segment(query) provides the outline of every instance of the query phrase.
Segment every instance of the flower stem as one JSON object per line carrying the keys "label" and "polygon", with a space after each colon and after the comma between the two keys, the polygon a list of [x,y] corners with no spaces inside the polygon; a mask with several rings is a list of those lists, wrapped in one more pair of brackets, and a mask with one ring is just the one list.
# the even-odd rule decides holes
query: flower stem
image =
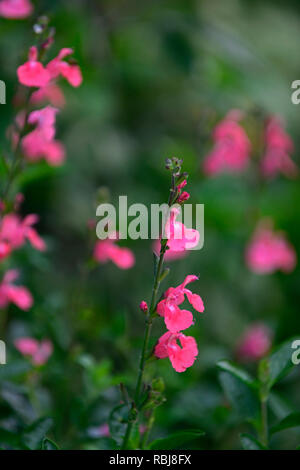
{"label": "flower stem", "polygon": [[261,431],[260,435],[261,443],[265,446],[267,447],[268,445],[268,425],[267,406],[267,400],[263,398],[261,400]]}

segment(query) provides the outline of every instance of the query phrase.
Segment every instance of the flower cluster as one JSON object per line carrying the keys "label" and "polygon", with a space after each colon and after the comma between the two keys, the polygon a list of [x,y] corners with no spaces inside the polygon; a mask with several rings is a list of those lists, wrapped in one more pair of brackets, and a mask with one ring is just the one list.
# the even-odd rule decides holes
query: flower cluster
{"label": "flower cluster", "polygon": [[[212,150],[204,159],[203,168],[205,174],[211,176],[218,174],[225,171],[240,172],[246,168],[250,157],[251,145],[246,133],[239,122],[242,116],[241,112],[237,110],[231,110],[225,117],[216,127],[213,132],[213,139],[215,144]],[[267,179],[271,179],[281,173],[291,178],[297,176],[298,170],[290,155],[294,148],[293,143],[291,139],[284,129],[280,119],[275,116],[271,116],[267,122],[264,135],[264,140],[265,150],[261,162],[261,172],[263,177]]]}
{"label": "flower cluster", "polygon": [[260,274],[265,274],[272,273],[278,270],[285,272],[290,272],[296,267],[297,257],[294,248],[286,239],[284,233],[273,231],[272,224],[268,221],[262,221],[258,226],[246,250],[246,262],[249,268],[254,272]]}
{"label": "flower cluster", "polygon": [[[193,337],[185,336],[181,331],[190,327],[194,323],[192,311],[179,308],[184,301],[186,297],[195,310],[202,313],[204,310],[204,305],[200,296],[191,292],[186,286],[191,282],[198,280],[198,277],[194,275],[188,275],[185,279],[183,283],[176,287],[172,287],[167,290],[164,295],[164,299],[159,302],[157,306],[157,313],[164,318],[165,324],[168,330],[159,340],[155,348],[155,355],[159,358],[169,357],[173,368],[178,372],[183,372],[194,363],[198,352],[196,341]],[[178,344],[179,339],[180,345]]]}

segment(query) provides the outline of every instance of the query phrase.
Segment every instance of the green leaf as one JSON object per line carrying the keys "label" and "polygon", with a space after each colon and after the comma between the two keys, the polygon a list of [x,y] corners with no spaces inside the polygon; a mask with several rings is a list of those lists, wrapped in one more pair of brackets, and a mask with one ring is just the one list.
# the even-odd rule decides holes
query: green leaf
{"label": "green leaf", "polygon": [[203,431],[197,430],[186,430],[188,431],[183,431],[172,434],[166,438],[157,439],[151,443],[148,447],[148,449],[153,450],[170,450],[181,449],[181,446],[185,444],[201,437],[205,434]]}
{"label": "green leaf", "polygon": [[239,417],[243,419],[251,420],[251,422],[257,422],[259,418],[260,412],[260,407],[259,400],[257,392],[246,384],[239,378],[231,373],[227,372],[221,372],[219,377],[226,396],[231,405],[236,412]]}
{"label": "green leaf", "polygon": [[267,448],[255,438],[251,435],[246,433],[244,433],[240,435],[240,437],[243,449],[246,450],[267,450]]}
{"label": "green leaf", "polygon": [[290,414],[283,419],[277,424],[272,427],[270,431],[271,434],[273,434],[283,430],[295,427],[300,427],[300,412],[296,412]]}
{"label": "green leaf", "polygon": [[2,447],[7,446],[8,448],[17,449],[27,449],[27,447],[23,445],[19,435],[10,431],[8,431],[4,429],[0,429],[0,443]]}
{"label": "green leaf", "polygon": [[290,371],[294,366],[291,359],[293,351],[291,346],[294,339],[290,339],[278,347],[268,359],[269,363],[269,386],[271,387],[277,382],[290,372]]}
{"label": "green leaf", "polygon": [[115,407],[111,412],[109,419],[109,426],[111,437],[115,440],[118,445],[120,445],[126,432],[127,425],[129,418],[129,408],[127,404],[122,404]]}
{"label": "green leaf", "polygon": [[57,444],[53,441],[48,438],[44,438],[43,442],[42,443],[42,450],[59,450],[59,448]]}
{"label": "green leaf", "polygon": [[43,439],[51,427],[52,425],[52,419],[48,418],[41,418],[33,423],[24,431],[23,436],[23,440],[27,447],[32,450],[36,450],[41,449]]}
{"label": "green leaf", "polygon": [[235,364],[231,361],[226,360],[222,360],[217,363],[217,367],[226,372],[228,372],[237,378],[250,387],[257,387],[257,383],[255,379],[246,371]]}

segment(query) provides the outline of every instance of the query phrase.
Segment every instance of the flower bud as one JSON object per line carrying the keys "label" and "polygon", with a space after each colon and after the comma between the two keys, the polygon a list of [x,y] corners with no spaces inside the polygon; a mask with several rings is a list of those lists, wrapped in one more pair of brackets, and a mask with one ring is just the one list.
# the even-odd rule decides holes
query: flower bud
{"label": "flower bud", "polygon": [[146,302],[144,301],[142,301],[139,306],[142,312],[146,313],[148,310],[148,306]]}
{"label": "flower bud", "polygon": [[184,191],[178,198],[178,201],[176,201],[180,204],[186,201],[190,198],[190,194],[188,192]]}

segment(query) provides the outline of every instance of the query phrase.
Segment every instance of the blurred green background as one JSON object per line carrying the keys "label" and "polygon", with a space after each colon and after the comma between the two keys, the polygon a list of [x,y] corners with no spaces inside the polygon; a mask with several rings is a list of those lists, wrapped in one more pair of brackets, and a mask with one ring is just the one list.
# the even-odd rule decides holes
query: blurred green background
{"label": "blurred green background", "polygon": [[[279,178],[259,188],[256,182],[257,161],[261,156],[261,134],[265,116],[274,113],[281,115],[295,144],[294,160],[299,163],[299,107],[291,103],[291,82],[300,78],[300,5],[299,1],[237,0],[181,0],[157,1],[87,0],[65,1],[34,1],[37,14],[48,14],[56,28],[56,41],[50,53],[54,55],[63,47],[73,47],[84,76],[83,86],[76,90],[63,83],[67,104],[58,117],[57,136],[67,147],[67,162],[62,168],[53,169],[42,163],[30,168],[19,182],[25,195],[24,213],[37,213],[42,217],[38,228],[50,247],[45,255],[28,248],[15,254],[14,264],[21,267],[23,283],[29,287],[35,298],[35,306],[27,314],[11,307],[5,337],[8,347],[8,364],[0,370],[3,385],[0,406],[0,424],[5,429],[18,430],[38,416],[49,416],[54,420],[50,436],[63,448],[104,448],[110,445],[108,439],[95,437],[93,431],[107,422],[110,410],[120,399],[117,384],[122,381],[131,388],[135,381],[144,322],[138,306],[142,299],[149,300],[152,283],[151,241],[128,241],[124,244],[135,252],[136,264],[131,270],[121,271],[114,264],[100,265],[89,273],[83,268],[94,238],[87,230],[87,220],[94,218],[99,188],[106,188],[112,202],[117,202],[119,195],[127,194],[129,203],[163,203],[168,197],[169,176],[164,167],[164,159],[174,155],[184,159],[184,170],[190,173],[188,189],[193,203],[205,203],[205,243],[203,249],[169,264],[172,270],[163,287],[180,284],[187,274],[200,274],[200,281],[191,288],[203,297],[206,309],[189,332],[196,337],[200,354],[194,366],[178,375],[167,360],[155,362],[149,369],[149,378],[157,374],[165,378],[167,402],[158,409],[152,437],[162,437],[182,428],[201,428],[207,435],[193,444],[195,448],[216,449],[240,448],[238,433],[249,429],[230,409],[219,384],[216,363],[221,358],[233,358],[236,345],[245,328],[258,320],[267,323],[274,331],[274,344],[300,333],[299,296],[299,268],[289,275],[279,274],[260,276],[250,273],[244,262],[244,248],[261,216],[272,216],[277,229],[285,230],[299,255],[300,195],[299,182]],[[203,159],[212,146],[211,131],[231,108],[240,108],[246,113],[244,123],[253,146],[251,167],[239,176],[222,175],[209,180],[201,171]],[[1,106],[0,123],[1,143],[15,112],[11,104],[16,88],[16,67],[24,61],[32,41],[31,20],[11,21],[0,19],[0,77],[7,83],[8,105]],[[55,351],[45,368],[33,380],[13,345],[13,339],[20,333],[38,338],[48,337],[54,342]],[[300,406],[299,389],[299,367],[279,386],[271,420]],[[291,448],[300,443],[300,429],[282,432],[272,443],[273,447]],[[152,336],[153,345],[164,329],[162,321],[157,321]]]}

